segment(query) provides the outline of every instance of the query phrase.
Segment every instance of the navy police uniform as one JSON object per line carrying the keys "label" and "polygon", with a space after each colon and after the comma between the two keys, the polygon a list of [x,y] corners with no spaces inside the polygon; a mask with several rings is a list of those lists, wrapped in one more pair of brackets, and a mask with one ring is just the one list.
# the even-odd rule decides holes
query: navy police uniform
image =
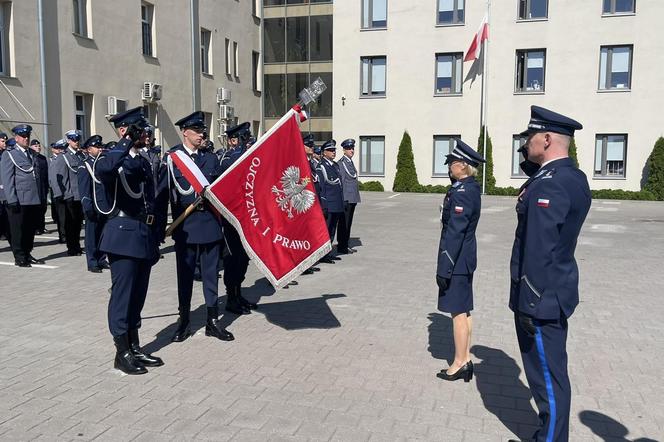
{"label": "navy police uniform", "polygon": [[[323,213],[326,219],[327,228],[332,243],[334,240],[337,226],[339,219],[344,214],[344,203],[342,183],[338,164],[328,158],[323,157],[317,169],[318,180],[320,184],[320,197]],[[329,140],[323,144],[322,149],[328,151],[336,151],[336,140]],[[334,259],[330,252],[320,261],[328,263]]]}
{"label": "navy police uniform", "polygon": [[[182,342],[190,336],[189,318],[196,262],[200,259],[200,271],[207,313],[206,335],[227,341],[233,340],[234,336],[218,324],[218,281],[217,272],[221,246],[223,238],[221,220],[210,204],[203,200],[195,209],[172,233],[175,244],[178,290],[179,320],[177,329],[172,339],[175,342]],[[167,153],[165,172],[160,180],[160,192],[164,191],[168,192],[173,218],[177,218],[199,197],[170,157],[176,152],[182,152],[189,156],[209,182],[213,182],[221,173],[221,168],[215,153],[203,152],[189,143],[185,139],[185,143],[177,145]],[[175,123],[184,133],[189,130],[200,133],[206,130],[204,112],[197,111],[181,119]]]}
{"label": "navy police uniform", "polygon": [[24,124],[15,127],[11,130],[15,135],[13,148],[8,148],[2,156],[2,162],[0,163],[4,195],[6,199],[10,232],[10,242],[16,265],[20,267],[29,267],[33,264],[44,264],[43,260],[34,258],[31,254],[33,248],[35,232],[41,204],[38,177],[35,167],[34,154],[28,145],[32,127]]}
{"label": "navy police uniform", "polygon": [[32,146],[41,146],[40,142],[34,138],[30,143],[34,159],[35,175],[37,179],[40,201],[40,213],[38,218],[36,221],[36,234],[42,234],[46,232],[45,223],[45,215],[47,210],[48,202],[49,185],[48,176],[48,159],[38,150],[41,148],[36,148]]}
{"label": "navy police uniform", "polygon": [[66,140],[61,139],[51,144],[52,155],[49,157],[48,172],[49,189],[51,202],[51,215],[53,220],[57,227],[59,239],[59,243],[63,244],[66,243],[64,225],[64,221],[60,221],[59,214],[65,212],[60,206],[64,204],[62,197],[56,197],[56,190],[58,187],[56,176],[56,170],[55,165],[57,164],[56,160],[58,156],[62,155],[63,151],[67,145]]}
{"label": "navy police uniform", "polygon": [[[2,183],[2,169],[1,164],[0,166],[0,237],[5,237],[8,241],[10,236],[9,229],[6,204],[6,199],[4,190],[4,186]],[[0,131],[0,165],[4,154],[6,150],[6,145],[8,138],[7,134]]]}
{"label": "navy police uniform", "polygon": [[108,255],[111,271],[112,286],[108,309],[109,328],[116,346],[115,368],[130,374],[142,374],[147,372],[145,367],[164,365],[162,360],[141,351],[137,332],[141,325],[141,313],[146,297],[151,269],[158,259],[158,248],[154,226],[154,183],[150,165],[138,152],[134,146],[140,142],[143,130],[147,124],[141,112],[141,106],[113,116],[110,120],[118,128],[126,128],[125,136],[112,149],[98,158],[94,171],[95,177],[101,182],[106,200],[111,203],[112,208],[102,231],[99,249]]}
{"label": "navy police uniform", "polygon": [[[445,281],[445,289],[439,287],[438,309],[452,314],[467,313],[473,310],[473,274],[477,265],[477,253],[476,230],[479,221],[481,209],[481,190],[473,175],[454,182],[446,194],[442,209],[441,220],[443,225],[440,238],[437,266],[437,278]],[[461,140],[456,140],[455,146],[447,158],[445,164],[449,164],[455,161],[462,161],[472,166],[477,167],[485,161],[478,153]]]}
{"label": "navy police uniform", "polygon": [[[510,308],[515,314],[515,326],[527,380],[539,411],[540,426],[533,438],[537,441],[568,441],[571,389],[567,369],[566,341],[567,337],[567,320],[572,314],[579,301],[578,288],[579,273],[574,256],[578,236],[591,204],[591,195],[585,174],[575,167],[571,158],[565,157],[544,164],[521,188],[516,207],[518,221],[511,259],[511,275]],[[583,129],[581,124],[567,117],[537,106],[532,106],[530,123],[523,136],[539,132],[552,132],[574,137],[574,130]]]}
{"label": "navy police uniform", "polygon": [[[241,285],[245,278],[248,267],[249,258],[245,251],[238,232],[224,217],[222,221],[225,241],[229,252],[223,256],[224,271],[223,278],[228,298],[225,309],[236,314],[249,314],[251,309],[256,309],[257,305],[245,299],[241,293]],[[244,122],[227,130],[226,134],[229,139],[237,138],[238,142],[236,147],[227,151],[221,163],[223,173],[247,151],[245,141],[250,135],[250,122]]]}
{"label": "navy police uniform", "polygon": [[[104,198],[103,193],[99,187],[100,182],[95,178],[93,171],[97,157],[88,155],[79,167],[77,176],[79,193],[81,197],[81,203],[85,219],[85,231],[84,244],[88,271],[95,273],[101,273],[103,268],[108,268],[108,264],[104,257],[104,253],[99,248],[99,243],[106,220],[106,216],[97,209],[96,205],[100,206],[101,210],[108,211],[107,204]],[[97,135],[93,135],[82,145],[86,149],[92,147],[96,147],[102,150],[103,145],[101,136]]]}
{"label": "navy police uniform", "polygon": [[356,251],[348,245],[356,205],[361,201],[359,190],[358,172],[350,156],[346,155],[346,152],[354,151],[355,143],[355,139],[347,139],[340,143],[345,153],[338,162],[339,170],[342,183],[344,206],[344,215],[339,217],[338,228],[338,244],[337,251],[342,254],[353,253]]}
{"label": "navy police uniform", "polygon": [[[320,184],[318,180],[317,169],[319,162],[312,156],[308,160],[310,167],[311,174],[314,187],[317,195],[320,201]],[[311,133],[307,135],[303,136],[303,144],[308,147],[312,149],[316,149],[314,141],[314,137]]]}

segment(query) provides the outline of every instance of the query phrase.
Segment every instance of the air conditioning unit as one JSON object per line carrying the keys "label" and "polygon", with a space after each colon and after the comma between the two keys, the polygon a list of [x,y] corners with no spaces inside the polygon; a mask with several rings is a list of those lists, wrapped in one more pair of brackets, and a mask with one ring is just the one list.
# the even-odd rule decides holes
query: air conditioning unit
{"label": "air conditioning unit", "polygon": [[220,119],[227,120],[232,119],[234,116],[234,109],[232,106],[228,106],[228,105],[223,104],[219,106]]}
{"label": "air conditioning unit", "polygon": [[225,104],[231,101],[231,92],[229,89],[221,87],[217,89],[217,103],[220,104]]}
{"label": "air conditioning unit", "polygon": [[118,98],[114,96],[109,96],[107,100],[107,116],[112,116],[127,110],[127,101]]}
{"label": "air conditioning unit", "polygon": [[162,96],[162,86],[159,84],[151,82],[144,82],[143,87],[141,93],[141,97],[143,101],[150,102],[155,102],[160,100]]}

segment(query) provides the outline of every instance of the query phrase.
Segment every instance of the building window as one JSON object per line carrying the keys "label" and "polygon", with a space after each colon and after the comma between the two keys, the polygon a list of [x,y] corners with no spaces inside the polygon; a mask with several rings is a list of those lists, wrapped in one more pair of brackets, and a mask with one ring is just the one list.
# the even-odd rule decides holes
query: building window
{"label": "building window", "polygon": [[362,0],[362,29],[383,28],[387,27],[387,0]]}
{"label": "building window", "polygon": [[89,37],[88,30],[87,3],[88,0],[72,0],[73,4],[73,31],[74,33],[85,37]]}
{"label": "building window", "polygon": [[603,0],[603,14],[608,15],[626,13],[635,13],[635,0]]}
{"label": "building window", "polygon": [[525,159],[522,153],[517,151],[527,142],[527,136],[513,135],[512,152],[512,163],[511,176],[515,178],[527,177],[525,173],[521,170],[520,163],[524,161]]}
{"label": "building window", "polygon": [[92,103],[92,95],[76,93],[74,95],[75,113],[75,128],[81,132],[83,140],[86,140],[91,132],[90,127],[90,119]]}
{"label": "building window", "polygon": [[253,90],[257,92],[261,91],[260,78],[261,78],[260,57],[260,53],[252,50],[252,84]]}
{"label": "building window", "polygon": [[333,15],[322,15],[320,16],[310,16],[310,61],[332,61],[333,39]]}
{"label": "building window", "polygon": [[616,134],[614,135],[597,135],[596,140],[594,175],[596,177],[625,177],[625,164],[627,144],[627,134]]}
{"label": "building window", "polygon": [[210,52],[211,38],[211,31],[210,31],[201,27],[200,36],[201,65],[201,71],[206,74],[212,74],[211,51]]}
{"label": "building window", "polygon": [[542,49],[534,50],[517,50],[516,55],[516,79],[515,92],[544,92],[545,88],[545,68],[546,50]]}
{"label": "building window", "polygon": [[447,53],[445,54],[436,54],[436,77],[435,92],[437,95],[462,94],[462,84],[463,80],[462,75],[463,53]]}
{"label": "building window", "polygon": [[631,89],[631,73],[632,55],[633,47],[631,46],[609,46],[601,47],[600,61],[599,90],[620,89]]}
{"label": "building window", "polygon": [[141,8],[142,32],[142,50],[144,55],[150,56],[154,56],[153,43],[153,28],[154,6],[150,4],[146,3],[142,3]]}
{"label": "building window", "polygon": [[285,42],[285,18],[270,18],[264,20],[264,63],[285,63],[285,51],[286,47]]}
{"label": "building window", "polygon": [[437,23],[440,25],[463,24],[465,19],[464,8],[464,0],[438,0],[438,4]]}
{"label": "building window", "polygon": [[361,96],[385,96],[386,92],[386,56],[378,56],[376,57],[361,57]]}
{"label": "building window", "polygon": [[327,87],[325,91],[321,94],[315,102],[310,104],[308,107],[310,118],[314,119],[315,118],[332,117],[333,97],[333,91],[332,72],[317,72],[319,73],[311,72],[307,85],[312,83],[317,77],[321,78]]}
{"label": "building window", "polygon": [[286,20],[286,38],[287,62],[304,62],[309,61],[308,53],[309,45],[309,16],[302,16],[300,17],[288,17]]}
{"label": "building window", "polygon": [[234,76],[239,79],[239,47],[237,42],[233,42],[233,58]]}
{"label": "building window", "polygon": [[265,117],[269,118],[282,117],[286,111],[286,79],[284,74],[264,74],[264,80],[265,92],[264,107]]}
{"label": "building window", "polygon": [[360,173],[364,175],[384,176],[385,145],[385,136],[360,136]]}
{"label": "building window", "polygon": [[548,15],[548,0],[519,0],[519,20],[541,19],[545,19]]}
{"label": "building window", "polygon": [[225,48],[224,52],[225,64],[225,71],[227,75],[231,75],[232,71],[232,66],[231,59],[232,61],[231,47],[231,43],[230,41],[227,37],[225,40]]}
{"label": "building window", "polygon": [[10,56],[9,43],[10,39],[9,32],[11,28],[10,20],[11,18],[11,2],[1,2],[0,5],[0,75],[9,76],[11,75],[10,62]]}
{"label": "building window", "polygon": [[460,139],[460,135],[435,135],[433,140],[434,144],[433,149],[433,169],[432,174],[434,177],[441,176],[448,177],[448,168],[445,164],[446,156],[452,151],[456,144],[456,140]]}

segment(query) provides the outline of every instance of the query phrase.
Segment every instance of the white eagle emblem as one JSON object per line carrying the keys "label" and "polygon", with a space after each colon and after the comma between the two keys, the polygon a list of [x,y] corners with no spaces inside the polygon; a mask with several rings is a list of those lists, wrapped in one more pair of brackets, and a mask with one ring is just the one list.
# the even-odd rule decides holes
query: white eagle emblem
{"label": "white eagle emblem", "polygon": [[299,214],[307,212],[313,206],[316,196],[314,192],[306,189],[306,187],[311,180],[308,176],[300,180],[300,169],[295,166],[290,166],[284,171],[280,180],[281,184],[281,190],[274,185],[272,187],[272,193],[276,195],[276,202],[280,209],[288,214],[288,218],[294,218],[293,210]]}

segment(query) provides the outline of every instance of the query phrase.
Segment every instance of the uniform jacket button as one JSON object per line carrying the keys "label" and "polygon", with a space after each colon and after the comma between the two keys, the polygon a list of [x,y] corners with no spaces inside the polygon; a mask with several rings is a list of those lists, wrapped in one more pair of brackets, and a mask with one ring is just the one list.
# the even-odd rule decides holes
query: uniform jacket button
{"label": "uniform jacket button", "polygon": [[536,307],[535,306],[535,304],[533,303],[529,303],[529,306],[532,308]]}

